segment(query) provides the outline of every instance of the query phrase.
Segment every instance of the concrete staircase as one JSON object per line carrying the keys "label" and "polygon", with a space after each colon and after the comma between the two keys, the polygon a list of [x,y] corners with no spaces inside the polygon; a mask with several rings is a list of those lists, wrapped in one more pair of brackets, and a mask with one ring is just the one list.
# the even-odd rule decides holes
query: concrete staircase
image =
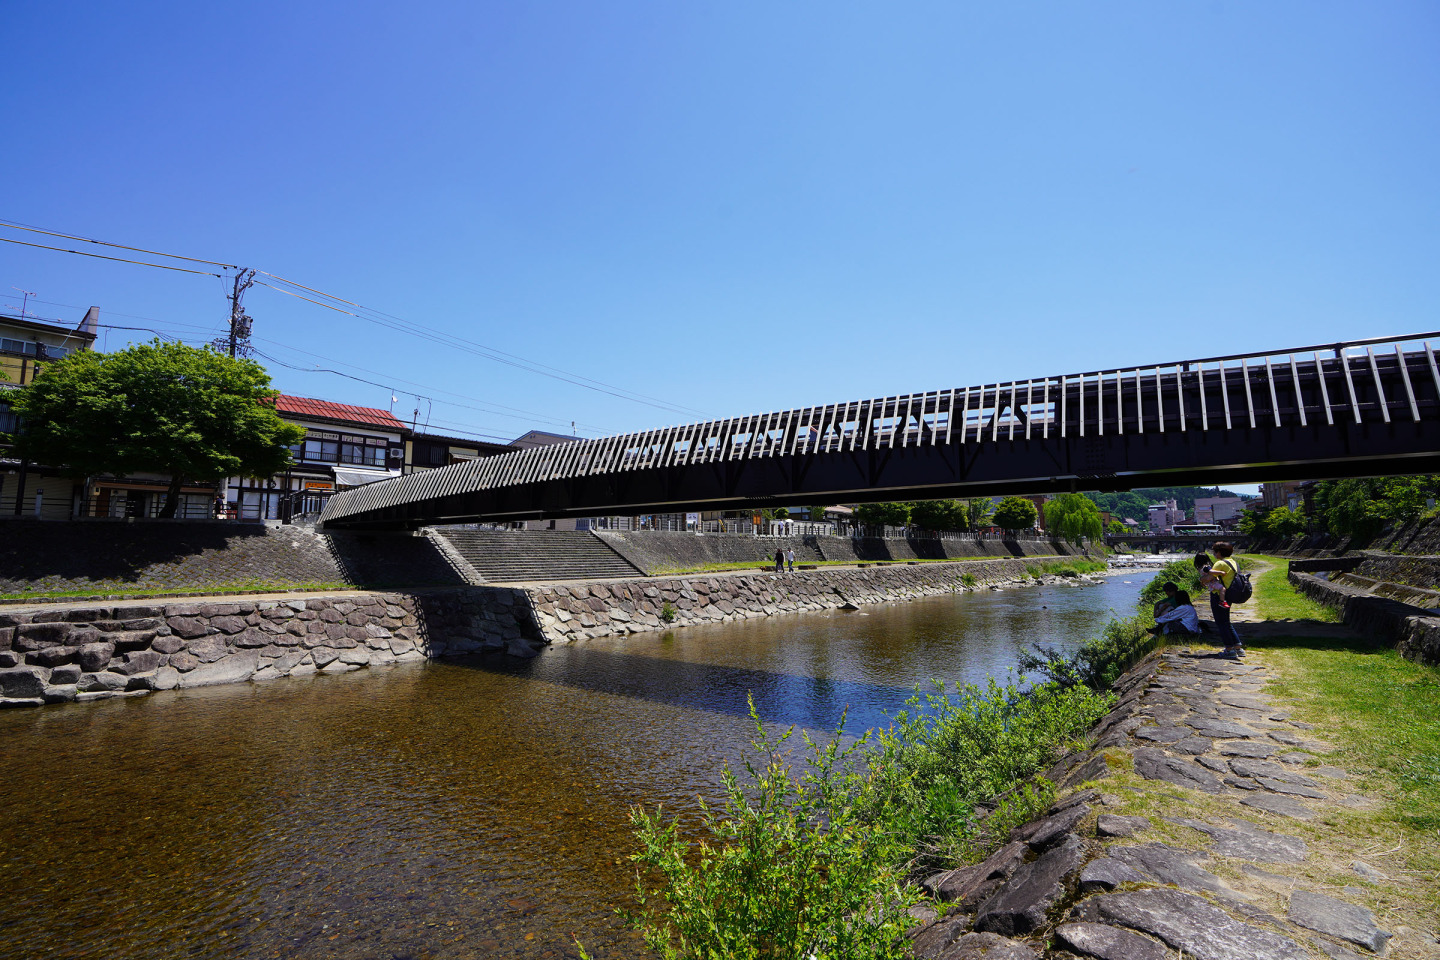
{"label": "concrete staircase", "polygon": [[614,551],[608,544],[587,531],[492,531],[446,530],[437,532],[488,582],[546,581],[613,578],[643,576],[641,571]]}

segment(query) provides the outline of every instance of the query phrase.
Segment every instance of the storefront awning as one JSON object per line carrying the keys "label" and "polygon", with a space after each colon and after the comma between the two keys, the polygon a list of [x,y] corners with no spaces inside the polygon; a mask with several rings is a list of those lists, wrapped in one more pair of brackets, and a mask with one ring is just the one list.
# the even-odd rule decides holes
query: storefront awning
{"label": "storefront awning", "polygon": [[392,471],[370,470],[335,467],[334,472],[335,479],[338,486],[351,487],[359,486],[374,482],[396,478],[401,475],[399,470]]}

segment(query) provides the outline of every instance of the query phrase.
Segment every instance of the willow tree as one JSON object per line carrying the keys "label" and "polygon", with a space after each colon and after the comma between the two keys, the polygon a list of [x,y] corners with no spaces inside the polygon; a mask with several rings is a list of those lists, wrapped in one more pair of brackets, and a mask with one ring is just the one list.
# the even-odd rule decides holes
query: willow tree
{"label": "willow tree", "polygon": [[1096,504],[1083,494],[1070,493],[1061,495],[1046,503],[1044,508],[1046,530],[1053,537],[1057,536],[1077,544],[1083,539],[1099,540],[1103,534],[1103,521]]}
{"label": "willow tree", "polygon": [[112,353],[78,351],[47,365],[31,384],[11,395],[11,404],[24,423],[16,442],[20,457],[62,468],[73,476],[151,472],[169,474],[169,489],[160,517],[174,517],[184,482],[215,482],[231,476],[266,477],[282,470],[290,460],[289,447],[303,439],[304,429],[281,420],[273,406],[279,392],[271,388],[267,371],[253,360],[232,358],[214,350],[156,341]]}

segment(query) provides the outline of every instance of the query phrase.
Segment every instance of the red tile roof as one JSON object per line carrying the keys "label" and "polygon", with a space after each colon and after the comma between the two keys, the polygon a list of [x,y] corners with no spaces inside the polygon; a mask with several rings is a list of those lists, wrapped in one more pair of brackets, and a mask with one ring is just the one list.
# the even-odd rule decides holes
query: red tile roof
{"label": "red tile roof", "polygon": [[355,406],[308,398],[282,395],[276,399],[276,410],[282,414],[373,426],[396,431],[406,431],[406,425],[384,409]]}

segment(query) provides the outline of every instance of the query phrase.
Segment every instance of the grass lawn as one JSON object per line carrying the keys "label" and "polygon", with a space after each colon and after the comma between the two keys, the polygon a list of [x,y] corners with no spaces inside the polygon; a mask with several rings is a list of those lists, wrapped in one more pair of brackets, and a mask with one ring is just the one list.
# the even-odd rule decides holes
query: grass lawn
{"label": "grass lawn", "polygon": [[[1440,670],[1406,660],[1395,651],[1362,639],[1282,636],[1247,640],[1248,647],[1275,675],[1266,691],[1285,700],[1295,719],[1316,725],[1315,734],[1334,745],[1335,751],[1323,759],[1357,774],[1357,790],[1377,801],[1373,807],[1360,811],[1349,827],[1384,843],[1415,874],[1432,878],[1440,867]],[[1337,612],[1297,593],[1287,582],[1288,560],[1278,557],[1254,556],[1262,566],[1255,577],[1255,604],[1262,619],[1338,622]],[[1432,907],[1440,907],[1440,885],[1428,884]]]}
{"label": "grass lawn", "polygon": [[1289,562],[1287,558],[1253,554],[1246,554],[1247,558],[1257,562],[1252,574],[1254,593],[1252,600],[1260,617],[1267,620],[1310,620],[1331,623],[1340,622],[1338,610],[1323,605],[1297,592],[1288,582]]}

